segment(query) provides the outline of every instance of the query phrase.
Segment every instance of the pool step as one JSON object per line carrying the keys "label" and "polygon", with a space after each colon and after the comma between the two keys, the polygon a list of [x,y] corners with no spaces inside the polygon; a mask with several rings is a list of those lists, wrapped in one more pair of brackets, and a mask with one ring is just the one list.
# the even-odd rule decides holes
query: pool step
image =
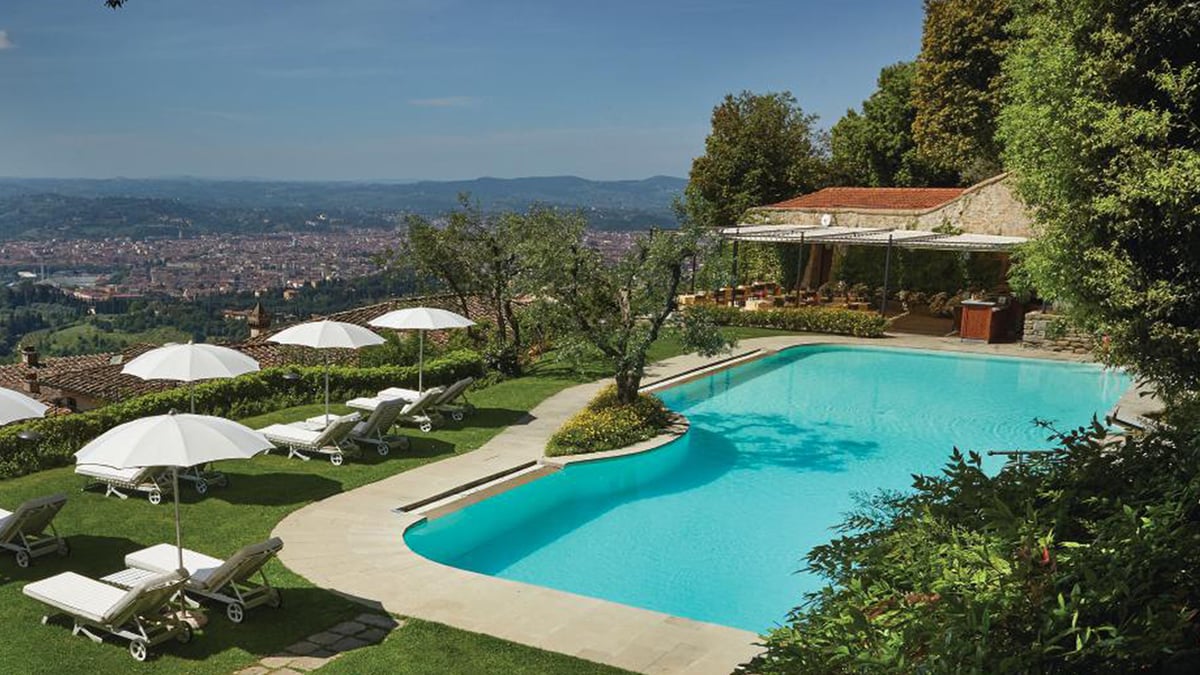
{"label": "pool step", "polygon": [[558,466],[541,464],[535,460],[490,475],[436,495],[401,506],[395,511],[408,514],[423,516],[428,520],[433,520],[497,494],[514,488],[560,470]]}
{"label": "pool step", "polygon": [[678,384],[710,374],[719,370],[725,369],[746,361],[765,356],[774,352],[764,349],[753,349],[696,367],[656,381],[643,385],[639,391],[648,393],[656,389]]}

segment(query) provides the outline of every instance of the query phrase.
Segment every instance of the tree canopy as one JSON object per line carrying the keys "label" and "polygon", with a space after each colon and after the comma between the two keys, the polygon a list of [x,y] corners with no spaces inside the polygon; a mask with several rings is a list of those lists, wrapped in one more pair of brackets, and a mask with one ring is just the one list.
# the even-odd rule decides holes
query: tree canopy
{"label": "tree canopy", "polygon": [[1200,109],[1200,4],[1160,0],[1020,0],[1016,29],[1020,36],[1007,65],[1011,102],[1001,117],[1001,133],[1022,199],[1034,210],[1038,234],[1021,261],[1020,277],[1046,295],[1065,301],[1077,323],[1107,336],[1110,361],[1129,366],[1174,390],[1200,388],[1200,127],[1196,122]]}
{"label": "tree canopy", "polygon": [[915,116],[913,130],[918,150],[935,164],[955,168],[966,182],[976,182],[1001,172],[1000,147],[995,137],[996,118],[1003,101],[1002,67],[1009,41],[1006,27],[1011,18],[1010,0],[926,0],[924,28],[914,87]]}
{"label": "tree canopy", "polygon": [[901,186],[915,187],[953,185],[958,182],[958,174],[946,168],[935,166],[927,156],[919,154],[913,135],[913,125],[916,115],[913,91],[917,68],[915,62],[901,62],[883,68],[880,72],[876,91],[863,102],[861,114],[851,109],[831,129],[831,163],[834,179],[841,184],[878,187]]}
{"label": "tree canopy", "polygon": [[685,194],[689,217],[698,225],[708,227],[732,227],[748,208],[786,199],[821,186],[826,176],[824,140],[814,127],[816,117],[804,113],[790,92],[760,94],[745,91],[735,96],[730,94],[713,110],[710,131],[705,143],[705,153],[693,161]]}

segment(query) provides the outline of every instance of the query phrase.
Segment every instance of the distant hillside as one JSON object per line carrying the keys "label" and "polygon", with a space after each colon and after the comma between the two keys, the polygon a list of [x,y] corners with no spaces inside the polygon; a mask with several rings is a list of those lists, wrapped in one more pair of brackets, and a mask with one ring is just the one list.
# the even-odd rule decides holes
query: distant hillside
{"label": "distant hillside", "polygon": [[0,237],[126,234],[146,234],[176,229],[178,221],[187,220],[193,231],[288,231],[313,227],[306,224],[316,212],[327,212],[342,227],[381,227],[395,222],[395,216],[409,212],[433,217],[455,207],[460,193],[468,193],[486,210],[524,209],[534,202],[585,210],[593,228],[619,230],[674,226],[675,220],[671,205],[687,183],[682,178],[662,177],[625,181],[595,181],[570,176],[505,179],[487,178],[459,181],[426,181],[400,184],[345,182],[299,182],[180,179],[0,179]]}

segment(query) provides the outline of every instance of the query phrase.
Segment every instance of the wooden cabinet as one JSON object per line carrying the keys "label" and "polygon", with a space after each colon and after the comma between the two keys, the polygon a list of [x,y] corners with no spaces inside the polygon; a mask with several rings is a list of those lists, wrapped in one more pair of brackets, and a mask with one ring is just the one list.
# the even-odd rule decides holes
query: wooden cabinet
{"label": "wooden cabinet", "polygon": [[998,306],[997,303],[984,301],[962,301],[962,314],[959,334],[961,339],[968,340],[978,340],[991,343],[1000,341],[1004,334],[1005,317],[1007,316],[1007,308]]}

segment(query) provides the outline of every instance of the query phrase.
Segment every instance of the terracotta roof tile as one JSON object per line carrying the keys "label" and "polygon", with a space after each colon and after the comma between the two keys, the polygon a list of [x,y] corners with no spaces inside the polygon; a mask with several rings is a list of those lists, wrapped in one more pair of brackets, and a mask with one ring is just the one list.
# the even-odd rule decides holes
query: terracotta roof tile
{"label": "terracotta roof tile", "polygon": [[831,187],[770,205],[766,208],[789,209],[843,209],[896,210],[920,210],[933,208],[954,200],[965,192],[967,188],[873,188],[851,187]]}

